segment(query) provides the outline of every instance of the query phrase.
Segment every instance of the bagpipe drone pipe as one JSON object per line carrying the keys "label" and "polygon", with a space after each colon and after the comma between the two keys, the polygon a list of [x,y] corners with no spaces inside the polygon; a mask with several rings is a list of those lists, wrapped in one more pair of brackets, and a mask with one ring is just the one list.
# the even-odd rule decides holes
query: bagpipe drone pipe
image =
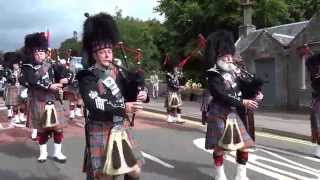
{"label": "bagpipe drone pipe", "polygon": [[[138,101],[137,98],[139,92],[145,89],[145,80],[144,71],[140,66],[140,61],[142,57],[142,53],[140,49],[133,49],[123,46],[123,42],[119,42],[116,46],[116,48],[120,50],[125,66],[126,67],[122,66],[122,63],[120,59],[115,59],[112,64],[118,68],[122,76],[125,80],[125,88],[124,97],[127,102],[134,102]],[[133,53],[134,55],[135,63],[131,63],[131,64],[135,64],[135,67],[129,69],[128,63],[128,59],[126,53],[126,52]],[[134,123],[135,113],[134,113],[130,122],[130,126],[134,126]]]}
{"label": "bagpipe drone pipe", "polygon": [[246,66],[244,62],[240,56],[234,56],[233,59],[233,70],[237,77],[237,80],[239,84],[239,88],[242,94],[242,98],[245,99],[252,99],[256,98],[256,97],[262,89],[263,86],[265,82],[261,79],[256,76],[256,75],[251,73],[246,70]]}
{"label": "bagpipe drone pipe", "polygon": [[239,71],[240,69],[240,74],[238,77],[239,86],[240,90],[242,93],[242,98],[245,99],[253,99],[258,95],[259,91],[262,91],[262,87],[264,83],[264,81],[254,75],[243,69],[238,67]]}

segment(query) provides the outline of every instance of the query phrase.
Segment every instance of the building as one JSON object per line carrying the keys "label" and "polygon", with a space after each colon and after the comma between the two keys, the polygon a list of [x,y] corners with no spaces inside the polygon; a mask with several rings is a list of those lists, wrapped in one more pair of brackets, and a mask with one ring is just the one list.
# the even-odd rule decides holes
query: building
{"label": "building", "polygon": [[[306,51],[309,49],[314,53],[320,53],[320,13],[315,14],[309,21],[305,21],[261,29],[256,29],[249,23],[252,21],[245,18],[251,18],[250,13],[246,12],[245,13],[246,7],[244,9],[244,25],[240,27],[240,37],[236,43],[237,52],[240,54],[246,63],[248,70],[252,72],[265,81],[264,90],[265,99],[263,105],[266,107],[286,109],[299,109],[310,106],[311,100],[311,92],[308,72],[306,72],[305,61],[308,56],[310,51]],[[248,9],[248,4],[246,4]]]}

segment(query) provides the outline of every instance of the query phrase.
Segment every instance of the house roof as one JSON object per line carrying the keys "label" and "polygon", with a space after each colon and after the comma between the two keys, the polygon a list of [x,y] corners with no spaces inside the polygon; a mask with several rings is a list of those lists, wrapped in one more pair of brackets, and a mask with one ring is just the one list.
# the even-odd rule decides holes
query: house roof
{"label": "house roof", "polygon": [[[241,53],[251,46],[250,45],[254,43],[258,38],[263,37],[268,37],[274,40],[275,40],[285,47],[289,45],[302,30],[308,25],[309,21],[304,21],[300,22],[288,24],[287,24],[271,27],[256,30],[252,32],[246,37],[245,38],[241,37],[240,38],[237,42],[236,44],[237,50]],[[266,33],[270,36],[260,36],[264,33]]]}

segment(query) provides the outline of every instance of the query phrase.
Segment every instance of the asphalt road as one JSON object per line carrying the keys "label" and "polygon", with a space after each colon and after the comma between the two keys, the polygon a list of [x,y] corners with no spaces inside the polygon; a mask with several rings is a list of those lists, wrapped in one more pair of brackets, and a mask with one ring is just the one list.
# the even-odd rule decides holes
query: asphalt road
{"label": "asphalt road", "polygon": [[[204,150],[205,127],[196,122],[188,121],[184,125],[168,124],[165,120],[165,116],[147,112],[140,112],[136,118],[136,125],[134,128],[134,134],[135,138],[138,142],[146,162],[144,166],[141,179],[148,180],[206,180],[213,179],[213,167],[212,152]],[[59,164],[49,159],[46,163],[42,164],[37,163],[38,149],[37,144],[29,139],[29,130],[20,128],[0,130],[0,180],[38,180],[42,179],[55,180],[76,180],[85,179],[84,175],[81,171],[82,167],[84,140],[83,129],[79,123],[74,123],[65,129],[65,140],[63,146],[64,153],[68,158],[67,164]],[[320,160],[310,156],[312,144],[306,141],[264,133],[257,133],[257,147],[255,151],[250,154],[248,166],[248,176],[251,180],[292,179],[317,179],[320,174]],[[225,155],[225,168],[228,179],[234,179],[236,171],[235,157],[235,153],[229,153]],[[49,145],[49,155],[52,151],[52,146]]]}

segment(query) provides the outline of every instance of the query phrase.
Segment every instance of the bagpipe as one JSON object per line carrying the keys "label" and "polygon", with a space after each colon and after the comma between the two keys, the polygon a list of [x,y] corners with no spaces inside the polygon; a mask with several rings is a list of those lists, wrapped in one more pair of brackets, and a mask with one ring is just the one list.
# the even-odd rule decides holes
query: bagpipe
{"label": "bagpipe", "polygon": [[[114,47],[120,50],[124,63],[124,67],[120,59],[115,59],[112,63],[113,65],[119,69],[119,71],[126,82],[124,90],[125,88],[124,98],[129,102],[133,102],[137,101],[137,96],[139,92],[145,89],[145,81],[144,72],[140,66],[142,57],[142,51],[139,49],[132,49],[128,47],[124,46],[123,42],[120,42]],[[128,59],[126,52],[133,53],[134,55],[134,63],[131,63],[138,65],[134,68],[129,70]],[[135,113],[134,112],[132,118],[130,122],[130,126],[134,126]]]}
{"label": "bagpipe", "polygon": [[202,49],[205,47],[206,41],[202,34],[199,34],[198,36],[197,43],[197,47],[190,52],[187,56],[188,57],[186,57],[180,61],[180,63],[176,66],[180,69],[183,69],[184,65],[197,53]]}
{"label": "bagpipe", "polygon": [[259,91],[262,91],[262,87],[264,83],[264,81],[253,74],[249,72],[243,68],[234,63],[234,70],[238,77],[239,86],[240,90],[242,93],[242,98],[245,99],[253,99],[258,95]]}
{"label": "bagpipe", "polygon": [[[173,79],[175,78],[172,76],[177,76],[178,79],[184,83],[181,84],[185,84],[185,80],[183,76],[183,68],[190,60],[195,54],[200,53],[200,50],[204,48],[205,46],[206,41],[202,34],[199,34],[197,40],[197,47],[194,48],[187,56],[180,60],[178,61],[180,62],[175,65],[173,62],[170,62],[170,58],[168,53],[166,53],[163,63],[164,68],[168,71],[167,75],[171,76],[172,80]],[[171,70],[172,72],[174,68],[177,68],[178,71],[174,74],[170,73]]]}
{"label": "bagpipe", "polygon": [[[106,159],[104,167],[103,172],[109,175],[119,175],[128,173],[133,171],[138,168],[137,159],[134,153],[133,146],[128,133],[129,129],[125,128],[120,128],[115,127],[112,128],[108,142],[108,145],[106,153]],[[115,46],[120,50],[125,66],[122,65],[122,61],[119,59],[115,59],[111,62],[118,70],[118,71],[124,79],[125,81],[124,87],[125,91],[123,95],[127,102],[133,102],[137,101],[137,96],[139,92],[145,88],[144,78],[144,74],[140,67],[133,69],[129,69],[128,60],[126,52],[135,53],[135,64],[139,65],[142,57],[141,49],[134,50],[124,46],[122,41]],[[134,112],[132,118],[130,122],[130,126],[134,126],[135,114]]]}

